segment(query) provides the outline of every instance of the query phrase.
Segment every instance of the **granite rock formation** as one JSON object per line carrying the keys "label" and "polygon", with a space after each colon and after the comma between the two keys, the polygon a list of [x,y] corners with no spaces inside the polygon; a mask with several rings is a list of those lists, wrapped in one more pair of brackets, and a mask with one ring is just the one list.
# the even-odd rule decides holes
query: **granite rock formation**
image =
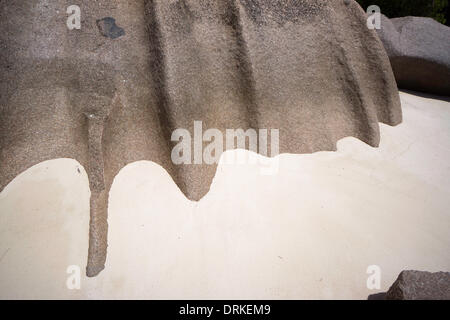
{"label": "granite rock formation", "polygon": [[381,28],[378,33],[388,54],[397,83],[400,88],[441,95],[450,96],[450,28],[437,22],[431,18],[413,17],[409,17],[389,19],[382,15]]}
{"label": "granite rock formation", "polygon": [[[107,244],[107,215],[108,193],[115,176],[124,165],[140,160],[151,160],[163,166],[188,198],[198,200],[207,193],[216,170],[216,165],[175,165],[171,160],[171,133],[178,128],[192,129],[194,121],[203,121],[203,128],[232,129],[280,129],[280,153],[306,153],[336,149],[336,141],[347,136],[353,136],[375,147],[380,141],[379,122],[391,125],[400,124],[402,117],[398,91],[388,58],[376,32],[366,27],[366,14],[355,1],[341,0],[170,0],[102,1],[78,0],[81,11],[81,30],[68,30],[66,8],[73,3],[66,0],[10,0],[0,2],[0,191],[17,175],[36,163],[55,158],[72,158],[78,160],[88,171],[91,191],[90,243],[88,257],[87,276],[95,276],[104,268]],[[97,21],[105,17],[113,18],[123,31],[113,39],[100,34]]]}
{"label": "granite rock formation", "polygon": [[434,273],[418,271],[402,271],[398,278],[390,288],[386,295],[386,300],[450,300],[450,272],[440,272]]}

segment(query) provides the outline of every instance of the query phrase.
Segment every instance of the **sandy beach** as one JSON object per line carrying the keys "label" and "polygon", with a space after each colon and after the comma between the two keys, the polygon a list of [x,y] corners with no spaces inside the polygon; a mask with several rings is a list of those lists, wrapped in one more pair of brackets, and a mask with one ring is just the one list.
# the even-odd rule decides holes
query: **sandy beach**
{"label": "sandy beach", "polygon": [[[220,164],[209,193],[199,202],[188,201],[162,166],[148,161],[141,161],[125,166],[115,178],[109,198],[109,216],[108,253],[105,270],[96,278],[86,278],[85,273],[88,248],[89,213],[89,183],[85,169],[73,159],[59,159],[43,162],[20,174],[0,194],[0,299],[26,298],[86,299],[367,299],[369,295],[387,291],[402,270],[450,271],[450,103],[439,97],[428,97],[409,92],[401,92],[403,123],[395,127],[382,124],[380,148],[374,148],[350,136],[338,142],[338,151],[296,155],[284,154],[279,156],[279,172],[275,175],[262,175],[259,164],[234,165]],[[372,290],[367,289],[367,268],[372,265],[380,266],[381,274],[381,288]],[[81,288],[71,290],[66,286],[69,266],[78,266],[81,271]],[[243,150],[231,152],[251,154]]]}

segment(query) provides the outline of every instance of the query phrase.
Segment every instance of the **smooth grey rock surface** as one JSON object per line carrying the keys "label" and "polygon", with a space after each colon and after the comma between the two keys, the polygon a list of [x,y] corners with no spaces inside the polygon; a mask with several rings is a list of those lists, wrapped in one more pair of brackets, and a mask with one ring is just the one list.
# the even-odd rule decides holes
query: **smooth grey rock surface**
{"label": "smooth grey rock surface", "polygon": [[450,28],[430,18],[416,17],[407,17],[390,19],[382,15],[381,28],[378,32],[390,59],[391,64],[397,83],[400,88],[442,95],[450,96]]}

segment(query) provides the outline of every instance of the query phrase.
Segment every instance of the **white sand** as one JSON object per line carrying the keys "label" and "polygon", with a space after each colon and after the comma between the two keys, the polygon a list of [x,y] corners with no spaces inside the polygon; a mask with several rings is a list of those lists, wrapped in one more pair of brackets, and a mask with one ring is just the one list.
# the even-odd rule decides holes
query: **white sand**
{"label": "white sand", "polygon": [[[323,152],[310,155],[281,155],[279,175],[262,176],[257,165],[220,165],[210,192],[198,203],[187,201],[165,170],[151,162],[140,162],[128,165],[116,177],[110,196],[109,223],[109,244],[106,268],[98,278],[89,279],[84,276],[88,243],[89,191],[87,176],[83,168],[74,160],[61,159],[45,162],[31,168],[16,178],[0,195],[0,298],[138,298],[303,299],[366,299],[368,295],[386,291],[402,269],[450,271],[450,103],[401,93],[405,121],[397,127],[381,126],[381,148],[374,149],[354,138],[345,138],[338,143],[338,152]],[[66,286],[68,265],[79,265],[82,273],[81,290],[69,290]],[[381,269],[381,289],[369,290],[366,286],[368,265],[378,265]]]}

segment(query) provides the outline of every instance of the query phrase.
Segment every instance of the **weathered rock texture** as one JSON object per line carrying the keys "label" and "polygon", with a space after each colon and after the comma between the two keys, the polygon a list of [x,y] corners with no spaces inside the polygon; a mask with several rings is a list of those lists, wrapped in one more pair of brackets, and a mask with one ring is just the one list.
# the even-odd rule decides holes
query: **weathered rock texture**
{"label": "weathered rock texture", "polygon": [[[171,159],[171,133],[178,128],[192,129],[194,120],[203,121],[203,128],[232,129],[263,128],[280,130],[280,153],[309,153],[322,150],[336,150],[336,141],[347,136],[354,136],[373,146],[378,146],[380,138],[378,121],[394,126],[401,122],[401,108],[397,89],[388,58],[376,33],[366,27],[366,15],[356,2],[340,0],[301,0],[297,1],[251,0],[202,0],[78,1],[82,11],[82,29],[69,31],[66,25],[66,8],[73,1],[11,0],[0,2],[1,79],[0,134],[0,191],[18,174],[34,164],[48,159],[66,157],[76,159],[87,168],[92,194],[91,203],[90,243],[87,272],[90,277],[98,274],[104,267],[107,243],[107,213],[108,193],[115,175],[128,163],[144,159],[153,161],[163,166],[188,198],[198,200],[207,193],[216,170],[216,165],[174,165]],[[96,21],[105,17],[113,17],[118,26],[124,29],[124,34],[116,39],[106,38],[100,33]]]}
{"label": "weathered rock texture", "polygon": [[440,272],[434,273],[418,271],[402,271],[398,278],[390,288],[386,295],[386,300],[450,300],[450,272]]}
{"label": "weathered rock texture", "polygon": [[432,18],[412,17],[396,18],[392,19],[382,16],[381,28],[378,33],[387,51],[398,86],[401,88],[437,94],[450,96],[450,28],[437,22]]}

